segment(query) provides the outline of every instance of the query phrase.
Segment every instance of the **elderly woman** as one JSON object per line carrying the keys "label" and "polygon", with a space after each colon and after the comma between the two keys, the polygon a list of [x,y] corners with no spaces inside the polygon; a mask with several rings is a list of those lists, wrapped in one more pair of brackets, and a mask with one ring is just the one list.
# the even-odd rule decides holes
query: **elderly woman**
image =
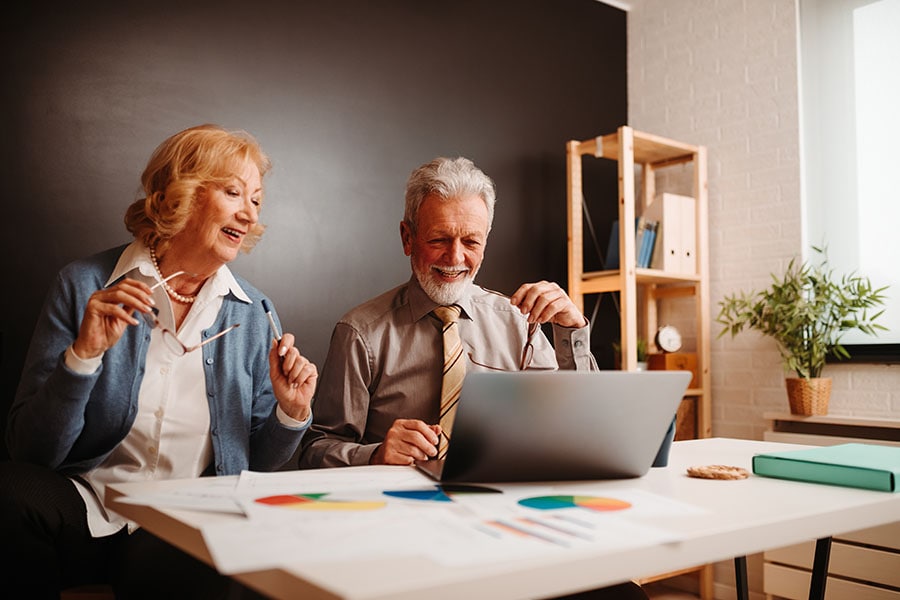
{"label": "elderly woman", "polygon": [[317,379],[316,367],[300,354],[290,333],[279,336],[265,296],[226,267],[241,250],[249,251],[264,232],[258,218],[263,200],[262,179],[271,164],[251,135],[206,125],[185,130],[164,141],[154,152],[141,178],[145,196],[129,206],[124,220],[135,241],[67,265],[54,281],[36,326],[17,394],[9,415],[7,441],[12,461],[0,465],[0,518],[7,574],[3,587],[15,597],[58,597],[61,588],[83,583],[110,582],[120,597],[160,597],[159,593],[195,598],[216,596],[224,582],[215,572],[134,526],[102,505],[105,486],[111,482],[237,474],[244,469],[264,471],[279,469],[292,456],[311,421],[310,405]]}

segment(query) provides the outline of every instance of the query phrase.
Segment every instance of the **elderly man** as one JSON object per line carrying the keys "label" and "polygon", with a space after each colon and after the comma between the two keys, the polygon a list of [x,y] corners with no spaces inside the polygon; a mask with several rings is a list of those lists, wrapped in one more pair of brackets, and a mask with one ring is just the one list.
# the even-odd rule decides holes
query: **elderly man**
{"label": "elderly man", "polygon": [[[442,386],[445,378],[459,371],[535,368],[593,369],[597,368],[589,349],[589,323],[559,285],[545,281],[524,284],[509,298],[473,283],[483,259],[494,214],[495,192],[493,181],[466,158],[438,158],[414,170],[407,184],[405,214],[399,228],[405,254],[410,257],[412,276],[407,282],[351,310],[336,325],[319,384],[315,422],[305,438],[300,467],[327,467],[369,464],[412,464],[414,460],[436,456],[447,439],[454,406],[441,410]],[[454,364],[444,365],[444,330],[459,337]],[[546,339],[538,325],[552,322],[554,346]],[[442,323],[442,309],[448,306],[455,322]],[[457,392],[463,376],[459,375],[454,390],[444,391],[444,396]]]}
{"label": "elderly man", "polygon": [[[438,158],[414,170],[407,183],[405,213],[399,228],[405,254],[410,257],[412,275],[407,282],[351,310],[336,325],[319,383],[314,422],[303,441],[300,468],[374,464],[410,465],[417,459],[441,457],[452,435],[453,416],[464,374],[476,370],[568,369],[591,370],[598,368],[589,348],[589,323],[559,285],[545,281],[522,284],[510,298],[475,285],[474,280],[482,263],[493,218],[496,195],[493,181],[466,158]],[[629,583],[576,594],[566,600],[647,599],[646,594],[635,583]],[[552,323],[554,345],[545,338],[539,324]]]}

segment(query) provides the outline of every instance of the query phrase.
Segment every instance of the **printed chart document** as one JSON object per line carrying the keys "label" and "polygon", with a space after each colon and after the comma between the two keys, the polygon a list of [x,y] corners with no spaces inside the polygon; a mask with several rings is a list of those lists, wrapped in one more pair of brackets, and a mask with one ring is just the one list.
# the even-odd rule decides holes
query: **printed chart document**
{"label": "printed chart document", "polygon": [[645,491],[580,485],[575,488],[528,484],[480,485],[439,485],[409,467],[365,467],[359,468],[270,473],[243,472],[235,488],[235,498],[247,518],[212,523],[201,530],[217,568],[225,575],[283,566],[289,562],[311,564],[374,556],[425,556],[443,565],[465,565],[551,555],[555,553],[626,547],[650,542],[661,543],[678,541],[680,537],[661,527],[653,527],[640,522],[640,516],[677,516],[699,512],[696,508]]}

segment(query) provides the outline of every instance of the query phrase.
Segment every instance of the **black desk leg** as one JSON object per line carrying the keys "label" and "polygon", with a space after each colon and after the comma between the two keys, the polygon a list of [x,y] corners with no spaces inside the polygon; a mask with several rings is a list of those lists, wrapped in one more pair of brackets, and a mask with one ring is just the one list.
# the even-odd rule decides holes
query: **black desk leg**
{"label": "black desk leg", "polygon": [[832,537],[825,537],[817,540],[809,593],[809,600],[824,600],[827,579]]}
{"label": "black desk leg", "polygon": [[747,569],[747,560],[745,556],[734,557],[735,571],[735,580],[737,600],[749,600]]}

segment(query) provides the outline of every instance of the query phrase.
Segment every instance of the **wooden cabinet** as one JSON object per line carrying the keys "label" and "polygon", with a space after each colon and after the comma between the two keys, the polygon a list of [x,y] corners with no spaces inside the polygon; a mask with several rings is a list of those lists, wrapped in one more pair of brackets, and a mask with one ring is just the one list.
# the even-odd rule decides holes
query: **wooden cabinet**
{"label": "wooden cabinet", "polygon": [[[678,412],[676,439],[711,436],[710,379],[710,318],[708,248],[707,168],[705,147],[675,141],[622,126],[615,132],[582,141],[569,141],[567,145],[568,195],[568,294],[583,312],[585,296],[593,294],[618,293],[620,318],[620,368],[636,371],[638,338],[645,340],[650,350],[655,350],[654,339],[658,324],[658,314],[667,300],[688,298],[694,300],[690,320],[695,348],[688,348],[696,357],[696,376]],[[618,269],[584,272],[583,201],[583,161],[591,158],[618,161]],[[677,200],[684,199],[683,188],[690,188],[691,221],[667,228],[665,220],[659,223],[668,242],[682,235],[680,242],[688,250],[686,258],[675,261],[653,261],[657,268],[637,268],[635,220],[659,197],[661,202],[654,206],[653,214],[663,215],[668,211],[660,210],[664,195],[671,192],[664,184],[673,180],[682,188]],[[704,565],[689,571],[698,575],[698,586],[701,599],[713,598],[713,565]],[[647,582],[679,575],[668,573],[643,581]]]}
{"label": "wooden cabinet", "polygon": [[[900,600],[900,520],[894,524],[843,534],[833,538],[826,590],[826,600],[833,598],[862,598],[876,600]],[[770,421],[770,429],[764,433],[764,440],[814,445],[831,445],[845,443],[873,443],[900,446],[900,421],[891,419],[872,419],[828,415],[807,417],[785,413],[766,413],[764,417]],[[815,542],[811,541],[806,543],[764,552],[764,590],[768,599],[807,599]]]}

